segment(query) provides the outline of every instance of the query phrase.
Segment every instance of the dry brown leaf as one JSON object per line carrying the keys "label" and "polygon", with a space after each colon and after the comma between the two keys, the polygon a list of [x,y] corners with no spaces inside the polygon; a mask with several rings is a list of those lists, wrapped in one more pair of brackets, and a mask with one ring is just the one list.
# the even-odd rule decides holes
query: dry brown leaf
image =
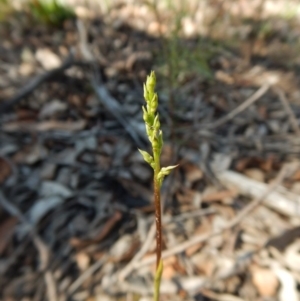
{"label": "dry brown leaf", "polygon": [[273,271],[269,269],[256,266],[252,266],[251,271],[252,277],[252,281],[257,290],[262,297],[270,297],[275,296],[279,283],[278,279]]}
{"label": "dry brown leaf", "polygon": [[133,235],[125,234],[119,238],[111,248],[110,250],[110,254],[112,257],[112,259],[116,262],[123,260],[126,257],[128,257],[128,253],[132,253],[132,249],[134,245],[136,249],[136,244]]}
{"label": "dry brown leaf", "polygon": [[244,171],[245,168],[247,168],[247,165],[248,167],[252,160],[252,159],[248,157],[244,158],[242,158],[237,161],[235,165],[235,169],[240,172]]}
{"label": "dry brown leaf", "polygon": [[11,168],[7,161],[0,157],[0,184],[2,183],[10,176],[11,172]]}
{"label": "dry brown leaf", "polygon": [[161,157],[161,162],[162,166],[164,166],[175,165],[172,163],[172,159],[174,154],[174,149],[170,143],[165,143],[162,150]]}
{"label": "dry brown leaf", "polygon": [[218,70],[215,74],[215,78],[220,81],[226,84],[231,85],[235,82],[235,79],[230,75],[221,70]]}
{"label": "dry brown leaf", "polygon": [[10,240],[14,232],[15,227],[18,221],[17,218],[12,217],[5,220],[5,221],[0,224],[0,255],[2,254]]}
{"label": "dry brown leaf", "polygon": [[191,259],[192,262],[199,272],[204,274],[205,276],[210,277],[212,276],[216,267],[216,260],[209,254],[201,252],[199,252],[192,256]]}
{"label": "dry brown leaf", "polygon": [[271,155],[266,158],[266,159],[261,161],[259,165],[259,168],[266,172],[269,172],[273,170],[276,165],[277,163],[278,165],[278,159],[273,155]]}
{"label": "dry brown leaf", "polygon": [[90,258],[87,254],[83,252],[80,252],[76,254],[75,257],[77,264],[78,268],[82,271],[84,271],[89,267],[90,263]]}
{"label": "dry brown leaf", "polygon": [[106,237],[119,221],[122,217],[123,215],[120,211],[116,211],[106,222],[97,235],[91,239],[83,239],[75,238],[75,237],[70,239],[70,244],[74,247],[79,248],[83,248],[92,244],[98,243],[104,239]]}
{"label": "dry brown leaf", "polygon": [[[144,185],[142,185],[136,181],[134,181],[130,179],[122,178],[120,176],[119,181],[125,189],[131,193],[134,197],[141,197],[147,200],[152,201],[153,194],[151,190],[147,187]],[[150,204],[149,208],[153,211],[153,205]]]}
{"label": "dry brown leaf", "polygon": [[203,177],[203,173],[199,167],[194,164],[190,163],[187,163],[182,166],[185,172],[185,183],[187,187],[191,187],[192,184],[197,181],[202,179]]}
{"label": "dry brown leaf", "polygon": [[167,30],[167,29],[166,25],[156,21],[153,21],[149,23],[147,30],[150,35],[156,36],[160,36],[160,34],[165,34]]}
{"label": "dry brown leaf", "polygon": [[265,178],[265,176],[263,172],[259,169],[255,168],[249,168],[244,171],[245,175],[252,179],[262,182],[264,182]]}
{"label": "dry brown leaf", "polygon": [[[203,219],[203,221],[199,227],[197,228],[196,229],[194,233],[195,235],[199,235],[209,232],[211,228],[211,226],[206,219]],[[189,257],[195,253],[202,247],[204,243],[198,243],[194,245],[190,247],[188,247],[185,251],[186,255]]]}
{"label": "dry brown leaf", "polygon": [[292,177],[292,180],[295,181],[300,181],[300,170],[297,170]]}
{"label": "dry brown leaf", "polygon": [[211,202],[222,201],[229,198],[234,198],[237,194],[237,192],[233,190],[221,190],[223,191],[210,192],[212,193],[205,194],[203,195],[202,200],[204,202]]}
{"label": "dry brown leaf", "polygon": [[244,301],[245,299],[240,298],[236,296],[227,294],[218,294],[214,292],[207,289],[203,289],[205,290],[201,290],[204,296],[208,297],[210,300],[223,301]]}
{"label": "dry brown leaf", "polygon": [[34,122],[34,119],[35,121],[37,117],[37,113],[35,111],[21,108],[18,108],[16,111],[17,120],[19,121],[23,120],[24,122],[25,120],[29,122],[30,121]]}
{"label": "dry brown leaf", "polygon": [[174,255],[164,259],[163,265],[164,263],[163,275],[162,273],[162,278],[168,280],[172,279],[176,274],[176,270],[174,266],[174,265],[177,261],[177,257]]}
{"label": "dry brown leaf", "polygon": [[19,69],[18,71],[21,76],[28,77],[34,73],[35,69],[34,65],[30,63],[28,63],[24,62],[20,64]]}
{"label": "dry brown leaf", "polygon": [[194,190],[185,188],[183,187],[181,190],[181,192],[176,193],[176,197],[178,201],[181,205],[186,204],[191,205],[199,203],[199,199],[201,199],[201,196],[199,192]]}
{"label": "dry brown leaf", "polygon": [[26,148],[19,151],[19,152],[15,154],[14,158],[14,162],[18,163],[22,163],[29,164],[29,165],[34,164],[47,156],[47,149],[42,145],[37,143],[33,145],[25,147]]}
{"label": "dry brown leaf", "polygon": [[49,70],[60,67],[62,63],[61,60],[58,55],[53,52],[48,48],[41,48],[37,50],[35,56],[36,60],[42,65],[44,69]]}
{"label": "dry brown leaf", "polygon": [[144,64],[147,62],[150,62],[152,58],[152,53],[149,51],[139,51],[135,52],[132,52],[134,53],[130,54],[126,61],[125,66],[126,69],[128,70],[132,70],[135,64],[139,62],[139,63]]}
{"label": "dry brown leaf", "polygon": [[268,157],[264,159],[255,157],[248,157],[240,159],[239,159],[235,165],[236,170],[241,172],[245,172],[243,171],[248,168],[256,168],[260,169],[266,172],[269,172],[276,167],[277,159],[274,155],[269,155]]}
{"label": "dry brown leaf", "polygon": [[3,125],[3,130],[7,132],[12,132],[21,131],[40,132],[54,130],[75,131],[81,130],[85,127],[86,123],[86,120],[70,121],[63,122],[54,120],[49,120],[51,121],[46,121],[37,123],[29,122],[9,122]]}
{"label": "dry brown leaf", "polygon": [[45,118],[50,117],[59,113],[66,111],[68,106],[67,105],[65,102],[55,99],[51,101],[46,103],[42,108],[39,113],[39,117],[41,118]]}

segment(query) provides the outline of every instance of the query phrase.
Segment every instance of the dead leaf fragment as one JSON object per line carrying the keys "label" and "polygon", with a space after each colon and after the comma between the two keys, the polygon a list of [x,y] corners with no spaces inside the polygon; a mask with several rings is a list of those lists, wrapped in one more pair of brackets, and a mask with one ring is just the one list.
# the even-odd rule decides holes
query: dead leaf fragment
{"label": "dead leaf fragment", "polygon": [[31,165],[36,163],[47,156],[48,151],[47,150],[43,145],[37,143],[37,144],[34,145],[26,148],[17,153],[14,157],[14,161],[18,163],[23,163]]}
{"label": "dead leaf fragment", "polygon": [[147,181],[150,180],[151,176],[152,176],[152,172],[150,168],[144,164],[134,163],[136,164],[132,164],[131,168],[131,172],[132,172],[134,176],[143,181]]}
{"label": "dead leaf fragment", "polygon": [[205,275],[207,277],[211,277],[216,267],[216,261],[213,257],[212,255],[205,253],[199,252],[192,256],[191,259],[192,262],[197,269],[199,271]]}
{"label": "dead leaf fragment", "polygon": [[7,132],[25,131],[34,132],[41,132],[53,130],[75,131],[77,131],[81,130],[85,127],[86,123],[86,121],[85,120],[71,121],[64,122],[53,120],[49,120],[51,121],[46,121],[37,123],[33,122],[9,122],[3,125],[2,129]]}
{"label": "dead leaf fragment", "polygon": [[265,176],[263,172],[259,169],[255,168],[249,168],[244,171],[245,175],[252,179],[262,182],[264,182],[265,178]]}
{"label": "dead leaf fragment", "polygon": [[41,110],[39,114],[40,119],[41,118],[44,118],[49,117],[58,113],[63,112],[67,109],[67,104],[59,100],[55,99],[55,100],[45,104]]}
{"label": "dead leaf fragment", "polygon": [[11,168],[7,161],[2,158],[0,158],[0,184],[2,183],[10,176],[11,172]]}
{"label": "dead leaf fragment", "polygon": [[270,297],[275,296],[279,283],[279,282],[275,274],[272,270],[255,266],[255,267],[252,268],[252,281],[257,290],[262,297]]}
{"label": "dead leaf fragment", "polygon": [[75,256],[77,264],[77,265],[81,271],[84,271],[89,267],[90,263],[90,258],[87,254],[83,252],[80,252],[75,255]]}
{"label": "dead leaf fragment", "polygon": [[39,192],[41,196],[45,197],[52,196],[60,196],[64,198],[67,198],[72,196],[73,194],[71,190],[65,186],[57,182],[51,181],[44,181],[42,184]]}
{"label": "dead leaf fragment", "polygon": [[221,190],[223,191],[219,191],[208,193],[203,195],[202,200],[204,202],[211,202],[222,201],[226,199],[235,197],[237,194],[237,192],[233,190]]}
{"label": "dead leaf fragment", "polygon": [[130,251],[131,247],[134,243],[133,236],[128,234],[129,235],[125,235],[121,236],[119,240],[114,244],[110,250],[110,255],[115,259],[113,260],[118,261],[120,260]]}
{"label": "dead leaf fragment", "polygon": [[63,198],[58,196],[50,196],[36,201],[30,210],[28,214],[29,214],[29,219],[32,224],[37,224],[40,220],[46,214],[51,210],[59,206],[63,202]]}
{"label": "dead leaf fragment", "polygon": [[58,55],[57,55],[49,49],[47,48],[41,48],[43,49],[38,49],[35,55],[37,61],[42,65],[44,69],[49,70],[56,68],[57,68],[62,64],[61,60]]}
{"label": "dead leaf fragment", "polygon": [[34,73],[34,65],[30,63],[28,63],[24,62],[26,63],[21,63],[19,67],[19,74],[22,76],[27,77]]}
{"label": "dead leaf fragment", "polygon": [[297,170],[292,177],[292,180],[296,181],[300,181],[300,170]]}
{"label": "dead leaf fragment", "polygon": [[221,70],[220,70],[215,73],[215,78],[220,81],[226,84],[231,85],[235,82],[234,78],[228,74]]}
{"label": "dead leaf fragment", "polygon": [[[199,225],[199,227],[195,230],[194,234],[197,235],[199,235],[207,233],[211,230],[211,225],[205,220],[203,220],[203,223]],[[188,257],[189,257],[197,252],[203,245],[203,243],[201,242],[196,244],[195,244],[187,248],[185,252]]]}
{"label": "dead leaf fragment", "polygon": [[294,243],[287,247],[286,252],[285,250],[284,256],[286,264],[291,270],[299,272],[300,270],[300,241],[298,238]]}
{"label": "dead leaf fragment", "polygon": [[162,277],[164,279],[170,280],[171,279],[176,275],[176,271],[175,266],[174,266],[177,261],[177,257],[174,255],[167,258],[164,261],[164,267]]}
{"label": "dead leaf fragment", "polygon": [[0,255],[2,254],[10,240],[14,232],[15,226],[17,223],[18,222],[17,218],[12,217],[5,220],[5,221],[0,224]]}
{"label": "dead leaf fragment", "polygon": [[195,182],[202,179],[203,177],[203,173],[199,167],[193,164],[185,164],[184,169],[185,169],[186,183],[189,188],[194,182]]}
{"label": "dead leaf fragment", "polygon": [[104,239],[110,232],[115,226],[122,217],[122,213],[120,211],[116,211],[113,216],[112,216],[108,219],[103,227],[101,227],[101,231],[94,237],[90,239],[83,239],[75,238],[75,237],[70,239],[70,244],[74,247],[78,248],[82,248],[88,246],[92,244],[98,243]]}

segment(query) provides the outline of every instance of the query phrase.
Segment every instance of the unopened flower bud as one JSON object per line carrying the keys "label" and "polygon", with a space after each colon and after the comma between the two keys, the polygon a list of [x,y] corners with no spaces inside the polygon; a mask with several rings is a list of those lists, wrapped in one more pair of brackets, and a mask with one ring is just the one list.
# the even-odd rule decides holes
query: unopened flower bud
{"label": "unopened flower bud", "polygon": [[157,132],[160,128],[160,126],[159,115],[157,114],[154,119],[153,123],[153,127]]}
{"label": "unopened flower bud", "polygon": [[157,110],[158,104],[158,97],[156,93],[154,93],[152,98],[150,102],[149,101],[150,112],[153,114],[155,114]]}
{"label": "unopened flower bud", "polygon": [[145,151],[141,151],[143,150],[138,149],[139,151],[142,155],[144,159],[148,164],[152,166],[154,162],[154,160],[152,156],[148,153]]}
{"label": "unopened flower bud", "polygon": [[143,93],[145,101],[148,102],[149,98],[148,95],[148,91],[146,86],[144,83],[143,87],[144,95]]}
{"label": "unopened flower bud", "polygon": [[152,93],[154,92],[156,84],[156,77],[154,71],[151,71],[150,75],[147,78],[146,82],[147,90]]}

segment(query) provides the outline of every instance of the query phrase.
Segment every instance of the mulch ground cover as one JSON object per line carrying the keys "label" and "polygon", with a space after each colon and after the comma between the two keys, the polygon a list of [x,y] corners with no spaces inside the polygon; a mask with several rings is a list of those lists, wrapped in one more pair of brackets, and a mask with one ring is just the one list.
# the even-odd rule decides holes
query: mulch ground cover
{"label": "mulch ground cover", "polygon": [[[2,301],[27,300],[151,300],[155,255],[154,209],[152,201],[152,172],[137,150],[149,148],[142,118],[143,97],[142,86],[151,69],[157,69],[159,107],[165,143],[162,155],[162,166],[180,164],[168,178],[162,188],[164,216],[164,269],[160,300],[290,300],[299,300],[300,266],[300,160],[300,103],[299,76],[296,63],[290,68],[270,57],[247,56],[229,48],[219,50],[208,60],[211,77],[193,71],[181,73],[176,86],[171,85],[158,59],[164,52],[165,39],[149,33],[159,26],[141,11],[130,14],[122,5],[111,12],[110,18],[100,17],[93,20],[68,20],[59,29],[30,23],[26,16],[10,19],[1,25],[0,69],[0,297]],[[151,24],[147,31],[132,26],[130,17],[138,16]],[[180,43],[194,50],[198,47],[195,39],[181,39]]]}

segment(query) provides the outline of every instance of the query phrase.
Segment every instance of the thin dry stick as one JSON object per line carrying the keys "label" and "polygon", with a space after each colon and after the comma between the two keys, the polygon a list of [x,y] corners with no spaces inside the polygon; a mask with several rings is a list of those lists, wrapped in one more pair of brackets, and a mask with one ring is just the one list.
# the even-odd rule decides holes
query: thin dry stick
{"label": "thin dry stick", "polygon": [[274,89],[278,96],[284,108],[284,109],[288,115],[289,119],[289,121],[294,131],[297,135],[298,136],[300,136],[300,130],[299,125],[294,113],[291,108],[289,103],[284,93],[280,88],[277,87]]}
{"label": "thin dry stick", "polygon": [[81,275],[71,284],[68,290],[68,294],[71,295],[89,278],[104,264],[107,259],[107,256],[104,256],[104,257],[97,261],[92,265]]}
{"label": "thin dry stick", "polygon": [[124,268],[119,274],[119,277],[118,277],[120,281],[124,281],[124,280],[131,272],[135,267],[135,263],[137,263],[146,253],[149,249],[151,244],[152,244],[154,237],[156,228],[155,227],[155,222],[154,222],[149,230],[145,241],[142,247],[139,251],[128,264]]}
{"label": "thin dry stick", "polygon": [[[171,256],[180,253],[184,251],[188,248],[194,245],[205,241],[217,235],[221,234],[225,231],[234,227],[239,223],[252,211],[258,206],[262,203],[266,196],[270,194],[284,179],[288,175],[291,173],[291,169],[289,165],[285,165],[280,172],[275,180],[271,183],[266,191],[263,196],[259,198],[254,200],[240,211],[235,218],[232,219],[223,229],[216,231],[211,232],[193,237],[185,242],[178,245],[171,249],[162,252],[162,258],[170,257]],[[156,257],[154,255],[143,260],[135,264],[135,268],[151,264],[155,261]]]}
{"label": "thin dry stick", "polygon": [[35,77],[28,83],[18,91],[16,95],[15,95],[11,98],[1,103],[0,108],[0,115],[4,113],[20,102],[23,99],[27,96],[31,94],[34,90],[44,82],[60,73],[65,70],[68,69],[75,64],[74,57],[74,52],[75,51],[71,50],[70,54],[60,67],[50,70],[49,71],[42,74],[40,74]]}
{"label": "thin dry stick", "polygon": [[[127,276],[135,269],[135,265],[146,253],[149,249],[153,241],[155,233],[155,223],[153,223],[149,231],[148,232],[146,239],[142,247],[139,251],[133,258],[120,272],[118,278],[120,281],[124,281]],[[213,214],[217,212],[211,208],[207,208],[209,209],[203,209],[195,211],[184,213],[180,215],[173,217],[172,220],[166,219],[168,218],[163,218],[163,225],[168,224],[172,222],[178,222],[188,218],[210,214]]]}
{"label": "thin dry stick", "polygon": [[119,103],[109,92],[104,85],[101,80],[101,75],[96,64],[95,65],[96,60],[93,54],[90,50],[87,39],[87,32],[82,21],[78,21],[77,26],[79,34],[80,44],[81,53],[85,60],[91,64],[91,66],[95,72],[95,76],[92,78],[91,82],[96,95],[105,107],[116,119],[124,128],[131,137],[137,144],[140,147],[144,147],[145,143],[144,142],[143,135],[137,131],[131,120],[127,118],[123,112],[122,106]]}
{"label": "thin dry stick", "polygon": [[55,281],[52,272],[48,269],[48,265],[50,257],[50,251],[48,247],[36,232],[35,228],[32,225],[26,218],[23,214],[13,203],[8,201],[2,192],[0,190],[0,203],[4,209],[12,215],[16,217],[28,228],[34,244],[39,253],[40,261],[40,269],[44,275],[44,280],[46,284],[47,289],[48,301],[58,301],[57,295],[57,291]]}
{"label": "thin dry stick", "polygon": [[222,125],[232,119],[236,116],[242,112],[259,99],[269,90],[270,86],[271,85],[265,84],[250,97],[246,100],[240,105],[223,117],[214,122],[207,125],[202,125],[204,126],[208,129],[214,129]]}

